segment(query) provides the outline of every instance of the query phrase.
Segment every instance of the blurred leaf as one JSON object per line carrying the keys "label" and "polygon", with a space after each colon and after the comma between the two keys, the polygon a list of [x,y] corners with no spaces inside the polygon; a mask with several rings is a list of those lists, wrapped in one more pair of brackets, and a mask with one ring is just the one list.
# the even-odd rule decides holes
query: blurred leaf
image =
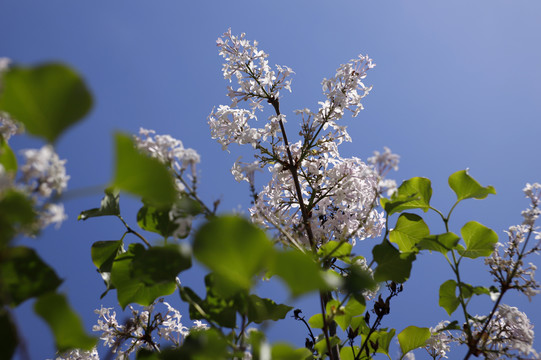
{"label": "blurred leaf", "polygon": [[474,179],[468,174],[466,170],[461,170],[451,175],[448,180],[450,186],[457,196],[457,201],[459,201],[470,198],[480,199],[484,199],[490,194],[496,194],[495,188],[491,186],[483,187]]}
{"label": "blurred leaf", "polygon": [[445,255],[449,251],[455,248],[460,238],[455,234],[451,232],[438,235],[433,235],[427,236],[423,239],[417,244],[417,249],[422,250],[437,251]]}
{"label": "blurred leaf", "polygon": [[178,195],[172,175],[165,165],[158,160],[150,157],[142,153],[135,148],[134,142],[129,136],[122,134],[116,134],[115,138],[116,142],[116,170],[113,185],[115,187],[141,197],[147,203],[157,207],[165,207],[171,205],[176,199]]}
{"label": "blurred leaf", "polygon": [[34,211],[32,199],[25,194],[14,190],[6,190],[0,199],[0,248],[11,241],[15,236],[21,232],[30,232],[33,230],[33,226],[37,220],[37,213]]}
{"label": "blurred leaf", "polygon": [[248,321],[260,324],[264,321],[271,320],[276,321],[282,319],[284,319],[287,314],[292,308],[292,307],[282,304],[277,304],[270,299],[261,298],[257,296],[252,294],[247,297],[247,311]]}
{"label": "blurred leaf", "polygon": [[[137,267],[146,265],[147,257],[152,264],[155,253],[148,255],[142,244],[130,244],[128,251],[118,255],[113,262],[111,274],[111,281],[117,290],[117,296],[119,304],[124,308],[131,303],[137,303],[144,306],[149,306],[157,297],[168,295],[174,292],[176,288],[176,284],[175,279],[167,280],[178,267],[172,266],[166,266],[165,270],[155,269],[149,270],[149,275],[144,275],[142,269]],[[154,278],[162,278],[163,281],[157,282],[147,281]]]}
{"label": "blurred leaf", "polygon": [[3,139],[0,134],[0,165],[2,165],[5,171],[15,173],[17,170],[17,161],[16,157],[8,143]]}
{"label": "blurred leaf", "polygon": [[426,341],[430,338],[431,334],[429,328],[421,328],[414,326],[409,326],[398,334],[397,337],[403,354],[405,354],[412,350],[425,346]]}
{"label": "blurred leaf", "polygon": [[193,248],[195,257],[203,264],[216,274],[220,278],[221,288],[217,290],[226,296],[241,290],[248,290],[252,287],[254,275],[260,273],[266,266],[274,251],[272,244],[263,230],[243,218],[232,216],[222,216],[211,219],[198,230],[195,236]]}
{"label": "blurred leaf", "polygon": [[92,107],[92,97],[83,80],[74,70],[62,64],[52,63],[33,67],[14,67],[5,72],[2,79],[3,91],[0,95],[0,110],[4,110],[17,120],[24,124],[26,131],[31,134],[41,137],[52,143],[68,128],[84,117]]}
{"label": "blurred leaf", "polygon": [[191,252],[186,246],[172,245],[167,245],[163,246],[154,246],[149,249],[143,249],[143,251],[136,251],[132,264],[132,273],[134,278],[148,285],[158,284],[164,282],[174,282],[177,275],[182,271],[189,269],[191,266]]}
{"label": "blurred leaf", "polygon": [[308,323],[312,328],[323,329],[324,325],[324,321],[323,316],[321,313],[317,313],[313,315],[312,315],[308,321]]}
{"label": "blurred leaf", "polygon": [[120,215],[119,198],[119,191],[113,188],[109,188],[105,190],[105,196],[101,201],[100,208],[95,208],[88,210],[82,211],[78,217],[78,220],[86,220],[91,217],[110,216],[110,215],[115,216]]}
{"label": "blurred leaf", "polygon": [[227,342],[217,330],[213,329],[207,329],[209,330],[192,331],[185,339],[180,348],[174,349],[167,349],[156,352],[143,349],[138,351],[136,359],[139,360],[176,360],[180,359],[201,360],[224,360],[229,358],[227,348]]}
{"label": "blurred leaf", "polygon": [[351,265],[347,270],[347,276],[344,277],[344,288],[346,292],[353,295],[356,299],[364,303],[364,297],[363,292],[370,290],[374,290],[377,286],[377,282],[373,278],[370,272],[366,269],[358,265]]}
{"label": "blurred leaf", "polygon": [[19,343],[17,335],[17,330],[10,317],[8,312],[4,309],[0,308],[0,339],[2,339],[2,346],[0,346],[0,359],[11,359]]}
{"label": "blurred leaf", "polygon": [[390,200],[382,199],[382,206],[389,215],[409,209],[421,209],[425,212],[429,210],[430,205],[429,205],[432,193],[431,183],[428,178],[415,177],[403,182],[398,189],[396,193],[392,196]]}
{"label": "blurred leaf", "polygon": [[310,255],[296,250],[280,251],[274,257],[274,261],[271,267],[271,272],[281,278],[289,288],[293,296],[298,296],[316,290],[325,289],[329,287],[324,278],[323,272]]}
{"label": "blurred leaf", "polygon": [[484,257],[489,256],[494,252],[495,245],[498,241],[498,235],[491,229],[475,221],[470,221],[462,227],[461,232],[463,238],[466,245],[465,251],[459,251],[460,255],[465,257],[474,259],[482,256]]}
{"label": "blurred leaf", "polygon": [[276,360],[303,360],[312,359],[312,353],[308,349],[304,348],[295,349],[290,345],[286,343],[276,343],[272,345],[271,354],[271,359]]}
{"label": "blurred leaf", "polygon": [[409,278],[413,261],[416,259],[415,253],[411,252],[401,253],[391,245],[392,244],[385,239],[381,244],[374,246],[372,251],[374,259],[378,265],[375,270],[374,275],[374,279],[379,282],[391,280],[399,283],[403,283]]}
{"label": "blurred leaf", "polygon": [[451,279],[452,280],[448,280],[441,285],[439,291],[439,306],[443,307],[450,316],[453,313],[459,305],[460,301],[456,295],[456,291],[457,285],[456,281]]}
{"label": "blurred leaf", "polygon": [[97,339],[89,336],[85,333],[82,322],[78,315],[71,309],[64,295],[53,293],[49,293],[39,297],[34,305],[35,312],[45,320],[51,329],[54,335],[57,349],[60,353],[67,350],[76,348],[84,350],[90,350],[97,344]]}
{"label": "blurred leaf", "polygon": [[[328,352],[327,344],[325,338],[322,338],[322,340],[317,341],[315,345],[314,344],[314,348],[320,355],[327,354]],[[332,347],[337,345],[341,343],[340,338],[336,336],[333,336],[329,338],[330,346]]]}
{"label": "blurred leaf", "polygon": [[400,252],[411,252],[416,250],[415,245],[430,234],[429,228],[421,217],[415,214],[408,213],[404,213],[399,216],[395,228],[389,232],[389,240],[398,245]]}
{"label": "blurred leaf", "polygon": [[236,318],[237,306],[233,297],[228,298],[220,296],[214,289],[216,282],[214,274],[208,274],[205,278],[206,292],[207,292],[205,300],[202,300],[194,291],[187,287],[180,287],[179,291],[182,299],[190,304],[189,308],[190,318],[196,320],[203,320],[207,318],[199,311],[196,305],[212,320],[221,326],[232,328],[236,328]]}
{"label": "blurred leaf", "polygon": [[350,255],[352,249],[352,245],[347,242],[329,241],[320,247],[318,251],[318,255],[322,258],[330,256],[334,258],[342,258]]}
{"label": "blurred leaf", "polygon": [[55,290],[62,282],[58,277],[53,269],[43,262],[43,261],[34,250],[26,247],[12,247],[5,250],[4,254],[5,258],[0,262],[0,291],[3,299],[9,299],[10,306],[16,306],[30,298],[39,296],[45,293]]}

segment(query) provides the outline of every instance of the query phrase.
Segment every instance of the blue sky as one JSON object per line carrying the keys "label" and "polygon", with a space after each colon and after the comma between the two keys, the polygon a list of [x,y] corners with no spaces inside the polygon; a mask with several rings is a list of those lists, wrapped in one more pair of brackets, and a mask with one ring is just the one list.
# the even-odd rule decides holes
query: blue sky
{"label": "blue sky", "polygon": [[[541,3],[537,1],[464,0],[446,1],[419,0],[403,1],[176,1],[133,1],[0,0],[0,54],[20,64],[30,65],[48,61],[60,61],[71,65],[83,75],[94,95],[95,105],[91,114],[62,137],[56,148],[62,158],[68,159],[70,197],[65,203],[70,218],[59,230],[49,229],[38,239],[20,241],[35,246],[65,281],[61,288],[84,319],[88,330],[96,320],[92,310],[115,302],[114,293],[100,301],[102,283],[91,262],[89,249],[94,240],[116,240],[122,233],[121,223],[107,219],[93,219],[83,223],[76,221],[78,212],[99,205],[101,187],[108,183],[112,175],[112,134],[118,130],[134,133],[143,127],[170,134],[202,154],[200,195],[210,203],[221,198],[221,210],[245,208],[249,201],[247,185],[236,183],[228,170],[240,153],[249,158],[251,149],[235,149],[228,155],[211,138],[206,118],[214,106],[229,103],[214,40],[230,27],[234,33],[246,32],[249,39],[258,39],[261,48],[270,54],[269,62],[290,66],[295,72],[291,92],[282,99],[282,112],[289,116],[288,129],[295,134],[294,108],[315,107],[322,98],[320,80],[333,75],[336,67],[361,53],[370,55],[377,64],[365,81],[375,87],[364,103],[366,109],[355,119],[346,119],[354,143],[341,146],[341,155],[365,158],[386,145],[401,156],[400,170],[390,175],[399,182],[417,175],[431,178],[434,190],[433,205],[448,210],[454,196],[447,186],[447,176],[466,167],[482,185],[494,185],[498,194],[485,200],[467,202],[455,212],[454,229],[456,233],[467,220],[476,220],[494,229],[505,241],[504,229],[521,221],[520,213],[527,205],[521,191],[526,182],[541,182],[540,150],[541,118],[541,47]],[[391,315],[383,324],[400,330],[408,325],[433,326],[448,315],[436,305],[438,285],[453,276],[438,255],[423,255],[415,262],[411,281],[392,307]],[[16,313],[32,358],[52,358],[55,349],[45,325],[30,313],[32,302],[27,302]],[[271,327],[272,338],[292,340],[302,347],[306,333],[300,324],[292,320]],[[535,324],[541,324],[540,300],[510,297],[503,301],[526,312]],[[124,196],[121,205],[126,218],[135,224],[136,202]],[[13,140],[15,148],[36,147],[41,144],[32,138]],[[189,273],[182,279],[186,285],[195,287],[202,271]],[[472,266],[472,281],[490,285],[489,279]],[[358,246],[359,252],[369,252],[376,240],[369,240]],[[432,233],[442,232],[442,225],[429,216]],[[307,298],[297,304],[310,313],[311,299]],[[286,300],[279,292],[276,299]]]}

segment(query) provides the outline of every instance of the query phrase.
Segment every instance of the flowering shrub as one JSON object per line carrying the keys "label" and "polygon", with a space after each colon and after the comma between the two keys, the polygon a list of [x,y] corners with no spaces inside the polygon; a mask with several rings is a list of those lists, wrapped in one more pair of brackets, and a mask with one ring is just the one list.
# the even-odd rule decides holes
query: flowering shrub
{"label": "flowering shrub", "polygon": [[[224,60],[223,77],[236,85],[227,87],[231,105],[218,105],[208,117],[211,135],[226,150],[232,146],[250,144],[255,158],[249,163],[236,159],[230,172],[238,182],[247,181],[252,199],[250,219],[218,213],[219,201],[207,205],[198,195],[198,153],[168,135],[157,135],[153,130],[143,129],[135,136],[116,134],[116,172],[99,207],[80,212],[79,220],[113,215],[126,229],[115,241],[96,241],[91,248],[91,257],[106,286],[102,297],[114,290],[120,307],[130,309],[131,316],[122,323],[113,307],[97,309],[98,321],[93,328],[110,357],[146,359],[185,358],[212,359],[371,359],[383,354],[392,359],[389,347],[396,335],[403,360],[424,352],[432,359],[448,358],[452,345],[465,347],[465,359],[481,356],[488,359],[538,357],[533,347],[533,326],[523,312],[501,302],[512,289],[532,299],[541,286],[534,278],[536,266],[525,258],[539,252],[541,236],[535,225],[540,213],[541,184],[527,184],[523,191],[531,204],[523,213],[524,223],[508,228],[509,241],[500,244],[494,231],[475,221],[466,222],[458,236],[451,227],[451,213],[465,199],[483,199],[496,192],[492,186],[482,186],[465,171],[454,172],[448,182],[457,199],[447,212],[431,206],[432,189],[430,179],[415,177],[399,185],[387,176],[391,170],[398,170],[399,157],[387,148],[364,161],[340,156],[339,145],[352,140],[342,119],[348,111],[355,118],[363,108],[362,101],[372,88],[363,82],[375,63],[364,55],[339,66],[334,76],[322,81],[322,97],[314,111],[307,108],[293,111],[301,127],[290,133],[286,131],[287,116],[279,110],[285,92],[291,92],[292,68],[268,65],[268,55],[253,42],[227,31],[216,43]],[[30,248],[13,246],[17,235],[36,235],[42,227],[66,219],[58,200],[69,178],[52,144],[73,123],[80,120],[91,106],[90,94],[75,73],[62,65],[52,64],[34,68],[10,68],[3,61],[0,131],[0,219],[1,229],[0,268],[0,325],[11,345],[2,350],[6,358],[12,357],[19,336],[10,315],[13,307],[30,298],[36,298],[35,311],[51,325],[59,352],[58,359],[98,359],[97,339],[87,335],[63,295],[55,293],[60,282],[53,270]],[[441,283],[438,303],[451,317],[458,309],[463,320],[443,320],[431,328],[412,325],[399,331],[381,326],[403,290],[419,252],[444,257],[454,278]],[[313,293],[321,310],[307,318],[301,310],[254,294],[255,284],[265,278],[281,278],[292,297]],[[263,324],[284,319],[288,314],[301,323],[307,334],[304,346],[268,342]],[[43,137],[50,145],[22,152],[25,163],[19,167],[7,140],[22,130],[22,123],[29,133]],[[495,283],[486,287],[467,284],[461,265],[467,259],[483,259]],[[191,267],[193,258],[207,268],[204,297],[181,282],[183,272]],[[136,220],[139,230],[122,217],[119,202],[121,190],[142,199]],[[65,97],[71,109],[48,105],[49,113],[28,111],[15,88],[39,98],[32,101],[47,103]],[[446,232],[432,233],[421,215],[431,210],[441,218]],[[486,315],[472,315],[470,301],[474,296],[486,298]],[[188,305],[188,314],[182,314],[162,298],[166,296],[177,296]],[[355,245],[360,241],[376,241],[370,254],[358,254]],[[271,180],[259,190],[254,181],[257,172],[268,172]],[[147,240],[144,231],[160,234],[161,242]],[[19,265],[31,261],[39,267],[39,273]],[[74,95],[72,85],[82,90]],[[191,317],[193,326],[183,319]]]}

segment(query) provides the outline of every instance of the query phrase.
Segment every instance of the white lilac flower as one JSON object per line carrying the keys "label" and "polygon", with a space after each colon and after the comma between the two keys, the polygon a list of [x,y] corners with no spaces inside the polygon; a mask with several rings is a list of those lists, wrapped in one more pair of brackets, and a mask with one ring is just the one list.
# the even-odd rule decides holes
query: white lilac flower
{"label": "white lilac flower", "polygon": [[9,189],[12,188],[13,184],[13,177],[11,173],[6,172],[4,167],[1,163],[0,166],[0,194]]}
{"label": "white lilac flower", "polygon": [[250,163],[245,163],[240,161],[241,158],[239,157],[232,167],[231,171],[236,181],[240,182],[243,181],[247,181],[250,185],[254,185],[254,179],[255,171],[261,171],[261,163],[257,161]]}
{"label": "white lilac flower", "polygon": [[195,176],[195,165],[200,162],[200,155],[193,149],[189,148],[185,148],[180,140],[176,139],[169,135],[155,135],[155,130],[140,128],[139,132],[140,136],[134,136],[134,138],[137,148],[163,163],[170,166],[173,170],[182,172],[189,167],[193,176]]}
{"label": "white lilac flower", "polygon": [[441,321],[435,328],[430,327],[431,336],[426,342],[425,348],[431,357],[434,359],[439,358],[437,359],[448,358],[446,355],[450,350],[450,343],[453,342],[453,339],[448,331],[442,331],[449,323],[449,321]]}
{"label": "white lilac flower", "polygon": [[538,358],[538,354],[533,348],[534,335],[533,326],[527,316],[516,308],[501,303],[486,328],[485,335],[478,334],[485,326],[487,316],[474,316],[470,321],[471,326],[474,336],[482,336],[477,348],[483,353],[487,359],[500,359],[504,357],[513,358],[522,358],[522,356],[530,356],[533,358]]}
{"label": "white lilac flower", "polygon": [[[116,359],[125,358],[129,358],[129,355],[141,348],[153,350],[158,350],[161,343],[167,342],[174,347],[180,346],[183,338],[189,334],[190,329],[183,325],[181,321],[182,317],[179,311],[174,308],[161,298],[150,305],[139,310],[130,305],[131,317],[125,321],[124,325],[120,325],[116,319],[116,314],[112,308],[102,308],[94,311],[99,315],[98,324],[93,327],[93,331],[101,332],[100,339],[104,341],[104,346],[111,348],[111,351],[117,355]],[[195,325],[201,329],[206,329],[206,325],[200,322]],[[157,309],[160,304],[166,307],[166,311]]]}
{"label": "white lilac flower", "polygon": [[31,149],[23,150],[22,153],[26,161],[21,168],[23,182],[27,185],[29,191],[33,192],[37,191],[42,197],[50,197],[54,190],[59,195],[67,188],[67,183],[70,177],[66,173],[65,164],[67,160],[60,160],[58,156],[54,151],[51,145],[46,145],[39,149]]}
{"label": "white lilac flower", "polygon": [[[310,219],[314,236],[318,244],[322,244],[332,240],[351,239],[354,244],[356,239],[360,240],[379,235],[384,225],[384,219],[381,214],[374,210],[374,203],[376,199],[377,178],[368,166],[356,158],[308,157],[300,164],[304,171],[299,177],[301,189],[304,197],[313,199]],[[283,166],[278,164],[269,168],[273,177],[269,184],[260,192],[254,205],[250,210],[252,218],[255,222],[268,226],[275,224],[279,224],[290,231],[293,238],[300,238],[303,243],[308,244],[308,240],[304,234],[303,220],[300,211],[294,183],[290,172],[284,170]],[[294,157],[300,150],[300,144],[295,144],[291,148]]]}
{"label": "white lilac flower", "polygon": [[62,223],[64,221],[68,218],[65,212],[63,204],[59,203],[60,204],[49,203],[44,206],[44,210],[39,213],[39,219],[41,227],[44,228],[51,224],[55,224],[55,228],[58,229]]}
{"label": "white lilac flower", "polygon": [[87,351],[86,351],[78,349],[74,349],[64,353],[54,359],[57,360],[100,360],[99,355],[96,348],[91,349],[93,350]]}
{"label": "white lilac flower", "polygon": [[[222,105],[212,111],[208,119],[212,137],[220,143],[225,151],[232,144],[249,144],[258,151],[255,162],[248,164],[235,162],[232,172],[237,181],[247,180],[253,187],[253,171],[266,167],[271,173],[271,180],[257,196],[250,211],[253,222],[277,229],[290,243],[294,239],[308,245],[306,225],[310,227],[316,246],[331,240],[351,240],[352,244],[357,240],[379,235],[385,222],[382,214],[374,210],[378,196],[378,174],[357,158],[341,158],[336,147],[344,141],[352,141],[344,126],[336,124],[346,109],[351,110],[355,117],[363,107],[361,101],[371,89],[362,82],[368,70],[376,66],[368,56],[361,56],[339,67],[334,77],[322,80],[322,88],[326,99],[320,102],[318,112],[312,112],[307,108],[295,111],[302,119],[300,135],[304,140],[286,144],[283,126],[287,119],[279,111],[279,92],[283,89],[290,90],[291,69],[282,66],[270,67],[267,60],[268,55],[257,48],[257,42],[249,42],[244,35],[234,36],[229,29],[217,42],[219,52],[225,59],[223,70],[224,78],[237,80],[238,88],[229,87],[229,95],[232,100],[232,106]],[[271,104],[276,113],[263,125],[257,126],[256,109],[261,109],[263,101]],[[394,168],[399,158],[386,151],[387,163]],[[250,101],[250,110],[235,107],[242,101]],[[301,216],[301,207],[310,209]]]}
{"label": "white lilac flower", "polygon": [[222,150],[227,150],[228,146],[233,143],[240,144],[250,144],[255,147],[255,146],[262,136],[261,129],[253,128],[247,122],[252,119],[257,120],[255,114],[249,110],[232,108],[226,105],[220,105],[216,111],[213,110],[209,117],[208,121],[211,131],[211,137],[219,142],[222,146]]}
{"label": "white lilac flower", "polygon": [[327,101],[320,103],[321,107],[319,113],[325,118],[332,120],[337,120],[343,116],[343,110],[346,109],[353,111],[353,116],[357,116],[363,108],[361,101],[370,91],[372,87],[366,87],[362,81],[367,75],[367,71],[375,67],[374,61],[367,56],[359,55],[357,59],[351,59],[348,63],[340,65],[336,72],[335,76],[329,79],[323,79],[322,84],[323,93],[327,97]]}
{"label": "white lilac flower", "polygon": [[219,54],[226,60],[222,69],[224,78],[231,81],[233,77],[237,80],[238,88],[228,87],[229,91],[228,95],[233,102],[232,108],[240,101],[250,100],[252,108],[261,108],[261,102],[266,99],[278,99],[280,90],[285,89],[291,92],[291,81],[289,77],[293,72],[289,67],[276,65],[274,71],[268,64],[267,57],[269,56],[263,51],[259,50],[257,41],[251,42],[245,38],[244,33],[239,36],[232,35],[230,28],[221,38],[217,38],[217,45],[220,49]]}
{"label": "white lilac flower", "polygon": [[367,159],[367,162],[372,165],[379,176],[384,177],[391,169],[397,172],[400,156],[391,152],[391,151],[388,147],[384,147],[384,151],[381,153],[378,151],[374,151],[374,156]]}
{"label": "white lilac flower", "polygon": [[523,191],[527,197],[531,200],[533,206],[538,206],[540,201],[541,195],[541,184],[537,183],[532,184],[528,183],[527,183]]}
{"label": "white lilac flower", "polygon": [[22,125],[10,118],[9,114],[0,111],[0,138],[8,142],[12,135],[23,133],[23,129]]}
{"label": "white lilac flower", "polygon": [[199,320],[194,320],[194,325],[191,329],[192,331],[207,330],[210,328],[209,325],[206,324]]}

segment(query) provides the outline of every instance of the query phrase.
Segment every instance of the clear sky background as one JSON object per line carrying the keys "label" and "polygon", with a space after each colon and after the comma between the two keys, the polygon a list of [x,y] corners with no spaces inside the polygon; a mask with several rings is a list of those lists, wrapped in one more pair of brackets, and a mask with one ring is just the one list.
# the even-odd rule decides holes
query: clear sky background
{"label": "clear sky background", "polygon": [[[361,53],[370,55],[377,64],[365,81],[375,87],[364,103],[366,109],[355,119],[344,118],[354,142],[341,147],[342,156],[368,157],[386,145],[401,156],[400,171],[389,174],[399,182],[418,175],[431,178],[434,190],[433,205],[446,211],[455,199],[446,182],[452,172],[466,168],[483,185],[494,185],[498,194],[482,201],[469,200],[455,211],[452,227],[456,233],[465,222],[474,219],[492,228],[505,240],[504,228],[521,222],[520,212],[528,205],[521,191],[526,182],[541,182],[540,144],[541,114],[541,2],[489,0],[329,1],[276,1],[68,0],[0,0],[0,54],[28,66],[55,60],[69,64],[81,73],[94,95],[95,107],[85,121],[70,129],[56,146],[61,158],[68,158],[69,192],[65,203],[69,218],[59,230],[49,229],[37,240],[20,240],[35,247],[65,281],[61,287],[82,317],[89,332],[96,319],[93,309],[115,304],[115,292],[100,300],[103,284],[90,259],[90,245],[97,240],[117,240],[123,233],[122,225],[113,219],[76,220],[80,211],[100,205],[101,189],[111,180],[113,167],[112,136],[116,130],[136,133],[141,126],[176,137],[202,154],[200,193],[207,203],[220,199],[222,212],[249,205],[248,185],[236,183],[228,170],[240,153],[249,159],[251,148],[222,152],[220,145],[211,139],[206,117],[216,105],[229,103],[214,40],[231,26],[233,33],[247,32],[249,39],[258,39],[261,48],[270,54],[269,62],[290,66],[295,72],[291,94],[284,94],[281,111],[290,117],[286,129],[293,135],[299,122],[292,114],[293,109],[308,107],[315,109],[321,97],[321,78],[333,76],[336,67]],[[404,293],[392,302],[391,314],[382,324],[400,330],[409,325],[432,326],[449,316],[437,305],[439,284],[453,276],[440,254],[419,256]],[[33,360],[54,357],[53,341],[45,324],[32,314],[32,300],[22,305],[15,313]],[[306,333],[302,325],[292,319],[270,327],[271,340],[288,340],[302,347]],[[540,300],[509,296],[503,302],[524,310],[535,324],[541,328]],[[492,285],[482,267],[470,267],[465,279],[476,285]],[[125,196],[120,203],[126,219],[135,225],[136,203]],[[201,269],[181,276],[183,283],[201,291]],[[38,140],[13,138],[12,144],[17,149],[42,146]],[[296,303],[308,316],[318,309],[309,296]],[[260,291],[278,301],[287,300],[278,288],[268,285]],[[356,249],[367,255],[377,240],[367,240]],[[433,233],[443,232],[443,225],[431,216],[429,224]],[[189,324],[186,308],[172,295],[169,300],[185,313]],[[491,303],[483,298],[484,310]],[[536,340],[536,348],[541,351],[541,341]],[[457,311],[452,319],[462,320]],[[419,351],[418,360],[426,357]]]}

